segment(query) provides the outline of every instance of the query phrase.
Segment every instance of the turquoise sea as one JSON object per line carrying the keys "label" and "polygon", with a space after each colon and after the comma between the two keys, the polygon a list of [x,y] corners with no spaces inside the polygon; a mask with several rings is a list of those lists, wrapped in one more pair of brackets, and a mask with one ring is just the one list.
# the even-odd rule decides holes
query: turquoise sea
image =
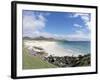
{"label": "turquoise sea", "polygon": [[57,44],[67,50],[69,50],[73,51],[74,54],[80,53],[85,54],[90,54],[91,52],[90,53],[91,49],[91,44],[90,43],[92,42],[88,41],[59,41]]}

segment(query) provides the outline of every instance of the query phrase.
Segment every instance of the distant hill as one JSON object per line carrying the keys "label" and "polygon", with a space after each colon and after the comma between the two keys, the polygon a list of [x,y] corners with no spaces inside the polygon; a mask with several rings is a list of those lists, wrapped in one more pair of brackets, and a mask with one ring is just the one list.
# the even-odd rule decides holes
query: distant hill
{"label": "distant hill", "polygon": [[41,36],[37,37],[32,39],[37,40],[56,40],[53,38],[48,38]]}
{"label": "distant hill", "polygon": [[30,37],[23,37],[24,40],[32,40],[32,38]]}
{"label": "distant hill", "polygon": [[43,40],[56,41],[61,41],[59,40],[63,41],[61,40],[66,41],[68,40],[60,39],[56,39],[51,37],[47,38],[47,37],[40,36],[38,37],[33,37],[35,38],[29,37],[23,37],[24,40]]}

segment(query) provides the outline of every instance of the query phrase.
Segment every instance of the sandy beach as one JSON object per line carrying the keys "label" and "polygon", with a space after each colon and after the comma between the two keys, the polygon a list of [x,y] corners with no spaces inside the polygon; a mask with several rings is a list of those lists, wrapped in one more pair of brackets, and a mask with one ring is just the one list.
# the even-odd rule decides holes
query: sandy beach
{"label": "sandy beach", "polygon": [[30,49],[35,46],[35,47],[39,47],[44,49],[47,54],[48,52],[48,57],[49,55],[58,56],[73,56],[71,55],[75,56],[82,55],[81,53],[77,53],[76,55],[75,51],[73,51],[69,49],[65,49],[60,46],[59,47],[55,41],[37,41],[33,40],[29,41],[30,40],[25,40],[24,42],[25,48],[26,46],[29,50],[30,47]]}

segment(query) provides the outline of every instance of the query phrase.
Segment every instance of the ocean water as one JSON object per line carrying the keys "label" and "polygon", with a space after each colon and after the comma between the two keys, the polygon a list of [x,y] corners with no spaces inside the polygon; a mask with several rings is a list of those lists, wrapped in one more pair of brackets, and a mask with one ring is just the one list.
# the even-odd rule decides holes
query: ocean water
{"label": "ocean water", "polygon": [[62,47],[66,50],[70,50],[68,51],[74,54],[80,53],[84,55],[85,54],[90,54],[91,52],[90,53],[91,49],[91,46],[90,41],[61,41],[57,42],[57,46],[58,45]]}

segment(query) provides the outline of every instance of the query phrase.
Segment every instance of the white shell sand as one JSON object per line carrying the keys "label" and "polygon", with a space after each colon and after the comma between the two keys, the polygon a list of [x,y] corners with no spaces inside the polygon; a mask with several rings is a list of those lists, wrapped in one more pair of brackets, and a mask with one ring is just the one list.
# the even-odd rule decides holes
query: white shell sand
{"label": "white shell sand", "polygon": [[39,47],[44,49],[47,54],[48,52],[48,55],[59,56],[73,56],[71,55],[76,56],[77,56],[81,54],[82,55],[81,53],[74,53],[76,52],[69,49],[65,49],[60,46],[57,45],[56,41],[38,41],[32,40],[28,41],[30,40],[25,40],[24,43],[25,46],[29,48],[35,47],[33,46]]}

